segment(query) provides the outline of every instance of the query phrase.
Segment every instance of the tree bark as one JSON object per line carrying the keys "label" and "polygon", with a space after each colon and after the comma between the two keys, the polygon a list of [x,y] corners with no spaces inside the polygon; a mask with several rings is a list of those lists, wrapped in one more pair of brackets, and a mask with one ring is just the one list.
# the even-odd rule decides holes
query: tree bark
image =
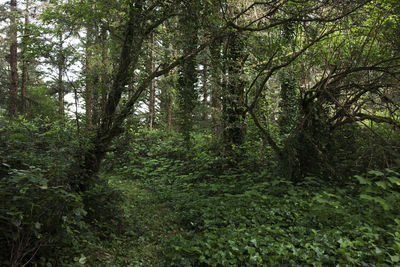
{"label": "tree bark", "polygon": [[[155,79],[152,79],[152,80],[150,84],[149,106],[149,130],[152,130],[154,126],[155,106]],[[155,33],[151,34],[150,47],[150,54],[149,67],[150,73],[153,73],[154,71],[154,34]]]}
{"label": "tree bark", "polygon": [[86,127],[87,131],[91,130],[93,124],[92,120],[93,100],[93,84],[92,73],[91,62],[92,52],[90,51],[90,47],[92,44],[92,30],[90,25],[88,25],[87,28],[85,54],[85,83],[86,81],[84,100],[85,98],[85,107],[86,123]]}
{"label": "tree bark", "polygon": [[58,75],[58,81],[57,79],[58,87],[57,85],[58,91],[58,110],[59,114],[63,119],[64,115],[64,85],[63,76],[65,60],[63,52],[63,37],[62,33],[59,33],[58,36],[59,40],[57,41],[59,42],[58,47],[58,57],[57,61]]}
{"label": "tree bark", "polygon": [[208,68],[207,64],[204,64],[203,67],[203,79],[202,83],[203,99],[203,108],[202,119],[206,124],[208,120],[208,88],[207,84],[208,80]]}
{"label": "tree bark", "polygon": [[[105,112],[105,108],[107,101],[107,88],[109,88],[110,83],[109,79],[108,66],[108,53],[106,44],[107,38],[107,30],[105,26],[104,26],[101,31],[102,51],[101,50],[102,65],[103,69],[101,77],[101,113],[100,118]],[[98,122],[101,123],[101,120]]]}
{"label": "tree bark", "polygon": [[29,7],[30,1],[26,0],[25,14],[24,29],[22,40],[22,46],[21,57],[22,67],[21,88],[21,113],[24,114],[26,113],[26,98],[27,92],[28,72],[28,61],[26,56],[27,48],[29,38],[28,34],[29,34],[28,26],[29,28]]}
{"label": "tree bark", "polygon": [[172,117],[173,103],[173,99],[171,95],[169,93],[168,98],[167,115],[167,130],[169,130],[169,132],[172,128]]}
{"label": "tree bark", "polygon": [[11,12],[10,13],[10,38],[11,42],[10,49],[10,59],[9,59],[11,74],[10,80],[9,103],[9,116],[11,120],[17,115],[18,109],[18,103],[17,105],[18,99],[18,70],[17,63],[18,65],[17,52],[17,22],[16,18],[17,14],[17,0],[11,0],[10,3]]}
{"label": "tree bark", "polygon": [[218,41],[213,43],[210,47],[211,65],[211,103],[212,109],[211,113],[213,129],[215,135],[219,138],[222,134],[221,119],[220,121],[222,107],[221,104],[221,90],[222,92],[221,83],[221,73],[220,58],[221,60],[220,42]]}
{"label": "tree bark", "polygon": [[[169,81],[165,83],[164,82],[162,87],[161,88],[161,102],[160,104],[164,122],[168,131],[170,131],[172,127],[172,116],[173,100],[172,93],[173,81],[169,76],[170,72],[165,75],[165,80]],[[165,57],[162,64],[168,64],[169,61],[171,56],[170,47],[171,45],[168,38],[166,38],[163,43],[164,47],[168,49],[166,49]],[[168,22],[163,24],[166,32],[168,32],[169,28]],[[172,54],[176,59],[177,55],[177,54],[176,50],[174,50]],[[174,71],[170,71],[175,74]]]}
{"label": "tree bark", "polygon": [[[190,144],[190,135],[193,125],[192,119],[193,111],[197,101],[198,95],[196,91],[197,75],[196,64],[196,59],[192,57],[192,58],[185,60],[181,66],[178,81],[178,88],[179,118],[179,129],[184,138],[187,148]],[[181,48],[184,54],[186,54],[196,49],[198,41],[198,24],[196,11],[194,2],[188,1],[182,1],[184,13],[179,22],[182,36],[181,44]]]}
{"label": "tree bark", "polygon": [[239,146],[244,142],[245,132],[245,118],[244,95],[244,88],[245,84],[241,77],[243,69],[243,63],[245,56],[243,53],[243,42],[238,33],[235,33],[230,36],[227,43],[226,56],[225,64],[226,62],[226,84],[224,87],[223,102],[222,100],[223,110],[223,126],[224,124],[223,136],[225,148],[228,153],[232,148],[232,146]]}

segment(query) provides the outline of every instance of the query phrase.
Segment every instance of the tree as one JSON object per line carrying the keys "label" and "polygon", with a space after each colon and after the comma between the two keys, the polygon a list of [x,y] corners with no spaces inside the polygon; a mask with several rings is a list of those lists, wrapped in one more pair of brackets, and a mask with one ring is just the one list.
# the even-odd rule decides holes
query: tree
{"label": "tree", "polygon": [[28,80],[28,62],[26,52],[27,47],[29,39],[29,11],[30,1],[26,0],[24,19],[24,27],[22,40],[22,44],[21,59],[22,67],[21,88],[21,113],[25,115],[26,109],[27,86]]}
{"label": "tree", "polygon": [[9,116],[12,120],[17,114],[18,108],[18,70],[17,47],[18,46],[17,39],[17,0],[10,0],[10,42],[11,40],[10,49],[10,56],[9,61],[11,73],[10,71],[10,80],[9,101]]}
{"label": "tree", "polygon": [[113,82],[108,94],[107,101],[100,125],[90,140],[89,150],[79,157],[85,159],[77,169],[70,170],[74,178],[72,181],[73,185],[77,190],[84,191],[89,188],[93,181],[93,175],[98,171],[100,164],[111,141],[123,131],[122,126],[123,122],[131,112],[132,108],[143,92],[148,86],[152,79],[167,73],[174,68],[195,55],[199,51],[205,47],[205,45],[198,47],[194,51],[190,51],[165,67],[148,74],[142,79],[137,82],[134,87],[134,92],[127,101],[121,104],[121,98],[129,81],[130,75],[130,70],[137,68],[143,49],[144,40],[149,37],[156,28],[169,18],[175,15],[173,11],[175,2],[166,5],[156,2],[152,5],[148,5],[143,1],[137,1],[134,3],[128,0],[126,7],[127,20],[125,24],[124,38],[121,44],[119,60],[118,66],[114,76]]}
{"label": "tree", "polygon": [[214,135],[218,137],[222,136],[221,113],[222,108],[221,103],[222,88],[221,71],[221,42],[218,40],[211,44],[209,50],[210,50],[211,76],[210,80],[211,84],[211,104],[212,108],[211,113],[213,129]]}
{"label": "tree", "polygon": [[[197,65],[196,58],[192,57],[185,60],[180,67],[178,85],[178,100],[180,111],[179,110],[180,124],[180,130],[184,137],[187,146],[189,146],[190,140],[190,134],[193,123],[193,111],[198,97],[198,93],[196,89],[197,78],[197,71],[196,69]],[[179,24],[181,28],[182,36],[180,42],[180,46],[184,55],[190,53],[196,49],[198,38],[198,22],[197,13],[198,1],[183,1],[182,6],[183,14],[180,19]]]}
{"label": "tree", "polygon": [[[154,126],[155,108],[155,81],[154,79],[150,82],[149,99],[149,129],[152,130]],[[154,71],[155,60],[154,55],[154,33],[152,33],[150,39],[150,50],[149,69],[149,73],[153,73]]]}
{"label": "tree", "polygon": [[232,33],[228,39],[225,50],[226,52],[224,64],[225,74],[225,79],[223,91],[222,104],[223,132],[223,140],[226,150],[229,151],[235,146],[239,146],[243,144],[246,130],[245,121],[244,93],[245,83],[243,80],[243,69],[246,58],[244,43],[239,33]]}

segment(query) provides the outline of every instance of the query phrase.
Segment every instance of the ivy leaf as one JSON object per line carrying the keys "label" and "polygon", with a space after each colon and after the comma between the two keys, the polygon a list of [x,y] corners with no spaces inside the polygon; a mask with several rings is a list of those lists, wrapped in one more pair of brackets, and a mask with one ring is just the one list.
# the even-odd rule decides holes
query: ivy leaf
{"label": "ivy leaf", "polygon": [[375,182],[376,185],[384,189],[388,188],[387,187],[386,183],[383,181],[379,181]]}
{"label": "ivy leaf", "polygon": [[371,201],[375,199],[372,197],[372,196],[364,194],[361,194],[360,197],[361,199],[370,200]]}
{"label": "ivy leaf", "polygon": [[82,255],[79,260],[79,263],[83,265],[85,264],[87,259],[86,258],[84,255]]}
{"label": "ivy leaf", "polygon": [[372,170],[368,171],[368,174],[376,176],[384,176],[384,173],[380,171],[375,170]]}
{"label": "ivy leaf", "polygon": [[400,179],[397,177],[391,176],[387,178],[389,179],[388,180],[393,184],[400,186]]}
{"label": "ivy leaf", "polygon": [[358,175],[353,176],[357,179],[360,184],[365,185],[370,185],[371,183],[371,182],[367,180],[363,177]]}
{"label": "ivy leaf", "polygon": [[399,262],[400,260],[400,256],[396,255],[392,255],[394,256],[390,256],[392,262],[395,263]]}
{"label": "ivy leaf", "polygon": [[382,206],[385,211],[386,211],[390,209],[390,205],[383,199],[379,197],[376,197],[375,196],[374,201],[378,203]]}

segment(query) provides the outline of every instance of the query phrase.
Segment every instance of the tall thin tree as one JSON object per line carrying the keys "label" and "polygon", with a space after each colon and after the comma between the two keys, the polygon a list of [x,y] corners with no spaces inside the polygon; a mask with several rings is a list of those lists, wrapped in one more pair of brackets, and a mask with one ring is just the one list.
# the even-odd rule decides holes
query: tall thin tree
{"label": "tall thin tree", "polygon": [[26,111],[26,97],[27,93],[28,73],[28,66],[27,49],[29,37],[29,10],[30,0],[26,0],[24,19],[24,26],[22,40],[22,44],[21,59],[22,67],[21,88],[21,112],[23,115]]}
{"label": "tall thin tree", "polygon": [[[152,130],[154,126],[155,108],[155,79],[151,79],[153,80],[150,82],[149,103],[149,129]],[[149,69],[149,73],[155,72],[154,71],[154,64],[155,66],[154,57],[154,33],[152,33],[150,39],[150,50]]]}
{"label": "tall thin tree", "polygon": [[58,112],[61,117],[64,117],[64,84],[63,77],[65,61],[65,57],[63,51],[63,41],[64,41],[62,32],[60,31],[58,34],[58,45],[57,62],[58,76],[57,81],[58,101]]}
{"label": "tall thin tree", "polygon": [[17,38],[17,0],[10,0],[10,7],[11,10],[10,15],[10,39],[11,43],[10,48],[10,56],[9,60],[11,73],[10,81],[9,102],[9,116],[12,120],[17,114],[18,110],[18,70],[17,45],[18,47]]}
{"label": "tall thin tree", "polygon": [[[192,57],[183,62],[180,69],[180,76],[178,82],[178,86],[179,104],[180,108],[179,112],[180,124],[180,130],[184,137],[186,144],[189,145],[190,141],[190,133],[193,124],[192,117],[194,108],[197,98],[196,85],[197,81],[196,58]],[[198,22],[196,6],[197,1],[182,1],[184,13],[179,21],[182,33],[181,47],[184,54],[186,54],[196,49],[198,38]]]}

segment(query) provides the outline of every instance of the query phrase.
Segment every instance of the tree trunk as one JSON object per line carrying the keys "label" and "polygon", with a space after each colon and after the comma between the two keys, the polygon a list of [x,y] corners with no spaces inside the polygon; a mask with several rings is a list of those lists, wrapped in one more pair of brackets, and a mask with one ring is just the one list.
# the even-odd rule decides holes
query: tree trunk
{"label": "tree trunk", "polygon": [[102,50],[101,54],[103,71],[102,70],[101,81],[101,116],[104,114],[107,101],[107,90],[109,87],[110,83],[109,79],[108,66],[107,53],[108,55],[106,43],[107,39],[107,31],[106,27],[103,27],[101,32]]}
{"label": "tree trunk", "polygon": [[90,131],[92,127],[92,121],[93,99],[93,82],[92,75],[91,62],[92,52],[90,51],[90,47],[92,44],[92,31],[91,26],[87,26],[86,42],[85,53],[85,80],[86,82],[84,100],[85,98],[85,105],[86,123],[86,127],[87,131]]}
{"label": "tree trunk", "polygon": [[104,157],[105,153],[113,138],[122,132],[121,126],[128,113],[119,114],[117,119],[116,111],[122,95],[129,81],[129,70],[130,65],[136,66],[142,49],[142,45],[144,36],[140,33],[142,25],[140,12],[142,11],[140,0],[135,5],[130,7],[128,16],[129,20],[126,26],[125,37],[123,42],[117,70],[109,92],[100,124],[95,135],[93,135],[90,141],[91,146],[89,150],[77,155],[79,166],[75,166],[70,170],[71,178],[71,185],[74,190],[82,192],[88,190],[93,184],[94,174],[98,172],[101,162]]}
{"label": "tree trunk", "polygon": [[[92,71],[91,78],[92,76],[92,121],[91,119],[92,124],[96,127],[99,125],[100,121],[101,107],[102,109],[100,97],[99,93],[101,92],[101,72],[97,69],[96,71]],[[102,40],[101,33],[99,34],[98,35],[99,29],[96,25],[94,31],[95,34],[93,44],[97,46],[101,43]]]}
{"label": "tree trunk", "polygon": [[203,97],[203,109],[202,118],[203,122],[207,123],[208,119],[208,88],[207,83],[208,79],[207,74],[208,76],[208,68],[206,62],[203,66],[203,79],[202,83]]}
{"label": "tree trunk", "polygon": [[245,83],[241,78],[243,66],[243,62],[245,57],[243,54],[243,42],[238,34],[236,33],[231,35],[227,44],[226,55],[226,85],[224,86],[223,103],[223,119],[224,127],[223,136],[225,148],[228,153],[232,148],[232,146],[239,146],[243,144],[245,135],[244,88]]}
{"label": "tree trunk", "polygon": [[[151,83],[150,84],[149,106],[149,130],[152,130],[154,126],[155,106],[155,79],[152,79]],[[151,36],[150,51],[150,56],[149,67],[150,73],[154,72],[154,51],[153,53],[154,45],[154,32]]]}
{"label": "tree trunk", "polygon": [[63,119],[64,115],[64,89],[63,74],[65,61],[63,51],[63,37],[62,33],[59,33],[58,56],[57,64],[58,70],[58,82],[57,80],[58,86],[57,85],[58,91],[58,98],[59,114]]}
{"label": "tree trunk", "polygon": [[26,113],[26,98],[27,92],[28,72],[27,70],[28,66],[28,61],[26,57],[27,47],[29,38],[28,33],[29,35],[28,25],[29,27],[29,7],[30,1],[26,0],[25,17],[24,26],[24,30],[22,40],[22,50],[21,57],[22,67],[21,88],[21,113],[24,114]]}
{"label": "tree trunk", "polygon": [[210,47],[211,65],[210,76],[211,74],[211,105],[212,109],[211,113],[213,129],[215,135],[218,139],[222,134],[221,119],[220,121],[222,107],[221,104],[221,90],[222,92],[221,83],[221,68],[220,63],[221,61],[220,42],[215,41]]}
{"label": "tree trunk", "polygon": [[[108,94],[106,106],[102,118],[101,123],[96,130],[96,134],[91,135],[87,150],[76,154],[78,166],[72,166],[69,172],[71,186],[74,190],[82,192],[88,190],[95,182],[94,178],[100,167],[100,164],[112,140],[117,136],[123,132],[123,124],[125,120],[132,112],[133,107],[150,83],[152,79],[164,75],[176,67],[189,60],[206,47],[206,43],[198,47],[169,64],[162,69],[149,74],[136,85],[134,94],[124,104],[120,103],[122,95],[127,90],[127,86],[130,80],[130,69],[138,67],[139,57],[142,51],[143,40],[147,38],[153,31],[155,27],[146,28],[148,21],[144,14],[142,5],[144,1],[135,1],[130,7],[128,14],[128,21],[126,25],[125,36],[124,40],[122,44],[118,67]],[[158,25],[164,21],[155,21],[153,25]]]}
{"label": "tree trunk", "polygon": [[[196,59],[192,57],[192,58],[185,60],[181,66],[179,75],[178,86],[178,101],[180,109],[179,112],[180,131],[184,137],[185,142],[188,148],[189,147],[190,141],[190,134],[193,125],[192,116],[195,104],[198,96],[195,88],[197,81]],[[186,54],[196,49],[198,41],[198,24],[196,16],[195,6],[193,2],[189,1],[187,2],[183,2],[185,15],[179,21],[182,33],[182,39],[181,47],[184,54]]]}
{"label": "tree trunk", "polygon": [[11,10],[10,15],[10,39],[11,43],[10,48],[10,61],[9,59],[11,74],[10,84],[9,107],[9,116],[11,120],[17,115],[18,107],[17,109],[18,103],[17,105],[18,99],[18,70],[17,63],[18,65],[17,52],[17,23],[16,19],[17,13],[17,0],[11,0],[10,3]]}
{"label": "tree trunk", "polygon": [[[162,83],[161,90],[161,101],[160,105],[161,109],[162,117],[168,131],[170,131],[172,126],[172,117],[173,99],[172,94],[173,84],[173,78],[172,80],[169,72],[164,77],[166,82]],[[163,43],[163,44],[166,49],[165,57],[162,64],[168,64],[171,56],[170,47],[171,45],[168,38],[166,38]],[[168,32],[169,28],[168,22],[163,24],[166,32]],[[174,49],[172,55],[176,58],[178,53]],[[175,74],[175,70],[172,70],[171,73]]]}
{"label": "tree trunk", "polygon": [[169,93],[168,98],[167,115],[167,130],[169,130],[169,132],[172,128],[172,115],[173,103],[173,99],[171,95]]}

